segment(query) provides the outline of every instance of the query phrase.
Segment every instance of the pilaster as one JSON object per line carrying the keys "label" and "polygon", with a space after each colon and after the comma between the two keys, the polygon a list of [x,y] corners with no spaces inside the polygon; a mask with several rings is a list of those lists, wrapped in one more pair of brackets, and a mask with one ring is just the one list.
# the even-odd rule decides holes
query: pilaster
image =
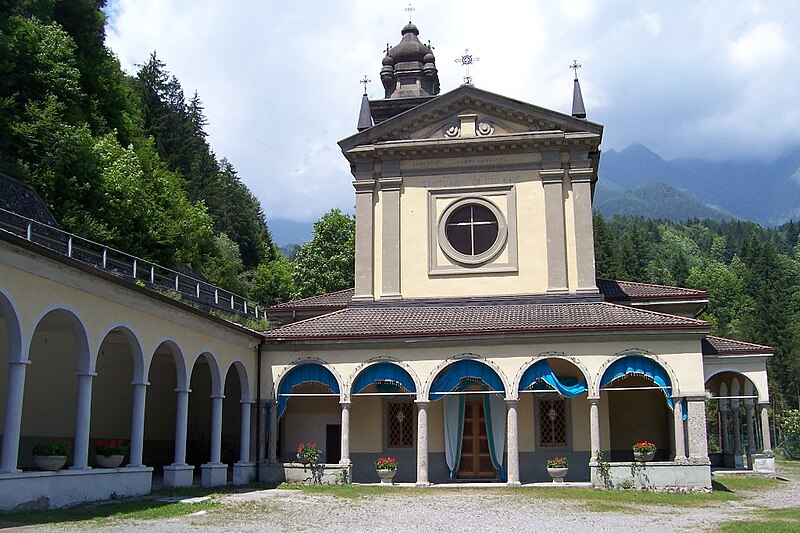
{"label": "pilaster", "polygon": [[372,168],[369,164],[369,171],[356,172],[357,179],[353,183],[356,192],[355,213],[355,285],[354,300],[372,300],[374,296],[374,275],[373,271],[374,259],[374,211],[373,204],[375,185],[375,181],[372,177]]}
{"label": "pilaster", "polygon": [[[401,298],[400,285],[400,191],[403,179],[399,177],[382,177],[378,182],[381,192],[382,216],[381,223],[382,243],[381,280],[382,278],[381,299]],[[385,162],[384,171],[399,173],[399,160],[396,171],[389,164],[395,162]]]}
{"label": "pilaster", "polygon": [[[561,168],[548,169],[544,168],[540,172],[540,177],[544,187],[545,205],[545,218],[547,245],[548,293],[568,293],[568,288],[564,209],[563,184],[565,170]],[[544,156],[550,152],[545,152]]]}

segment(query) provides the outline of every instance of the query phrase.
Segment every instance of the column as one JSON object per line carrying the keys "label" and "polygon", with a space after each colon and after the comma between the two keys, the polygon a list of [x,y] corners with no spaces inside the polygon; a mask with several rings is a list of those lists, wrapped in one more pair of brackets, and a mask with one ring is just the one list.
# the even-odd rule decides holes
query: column
{"label": "column", "polygon": [[508,476],[507,483],[508,486],[520,486],[519,459],[518,415],[518,399],[506,399],[507,411],[507,433],[508,437],[507,450],[507,464],[508,468],[507,472]]}
{"label": "column", "polygon": [[742,459],[741,430],[739,400],[732,400],[733,432],[734,430],[733,440],[734,468],[743,468]]}
{"label": "column", "polygon": [[251,409],[252,401],[243,400],[241,402],[241,415],[240,438],[240,463],[250,463],[251,417]]}
{"label": "column", "polygon": [[596,465],[598,453],[600,452],[600,433],[599,410],[600,397],[590,397],[588,399],[590,403],[590,448],[591,450],[590,465]]}
{"label": "column", "polygon": [[341,402],[341,456],[339,464],[342,465],[350,465],[350,412],[351,402]]}
{"label": "column", "polygon": [[753,465],[753,455],[755,452],[755,435],[754,426],[753,405],[752,400],[745,400],[744,405],[746,417],[747,444],[746,451],[748,468],[752,469]]}
{"label": "column", "polygon": [[[380,178],[382,213],[381,227],[382,237],[382,261],[381,265],[382,271],[381,278],[382,282],[381,293],[381,298],[397,298],[401,297],[400,288],[400,189],[403,179],[399,177]],[[397,167],[395,171],[399,173],[399,162],[384,162],[384,172],[390,163],[396,163]]]}
{"label": "column", "polygon": [[[591,187],[591,181],[595,172],[589,167],[585,168],[571,168],[569,172],[573,194],[573,207],[575,238],[575,255],[577,266],[577,293],[597,293],[594,251]],[[584,164],[590,164],[587,154]],[[574,162],[570,164],[582,164],[582,162]]]}
{"label": "column", "polygon": [[210,442],[210,459],[209,463],[215,465],[220,464],[221,452],[222,418],[222,411],[224,395],[211,395],[212,403],[212,414]]}
{"label": "column", "polygon": [[677,397],[673,397],[674,432],[674,443],[675,457],[674,459],[676,463],[684,462],[686,458],[685,447],[684,425],[683,414],[683,405],[682,398]]}
{"label": "column", "polygon": [[545,152],[542,157],[558,158],[558,161],[553,161],[547,164],[559,166],[554,169],[541,169],[540,176],[544,187],[545,205],[545,217],[547,245],[548,292],[564,293],[568,291],[565,229],[563,184],[564,170],[560,168],[560,152]]}
{"label": "column", "polygon": [[428,478],[428,431],[427,410],[429,405],[429,401],[422,401],[418,400],[415,402],[417,405],[418,429],[417,456],[417,486],[425,486],[430,485]]}
{"label": "column", "polygon": [[277,401],[272,401],[270,404],[270,420],[269,433],[268,456],[268,463],[273,464],[277,462],[277,447],[278,425],[278,419],[277,415],[278,405]]}
{"label": "column", "polygon": [[19,472],[18,465],[18,458],[25,379],[27,365],[31,363],[28,359],[21,361],[9,361],[8,387],[6,393],[6,407],[3,431],[2,446],[2,454],[0,464],[0,473],[10,473]]}
{"label": "column", "polygon": [[763,442],[763,446],[762,453],[770,457],[774,456],[771,446],[771,439],[769,418],[768,409],[768,403],[759,404],[761,419]]}
{"label": "column", "polygon": [[364,164],[357,164],[356,179],[353,183],[356,192],[355,213],[355,289],[353,299],[372,300],[374,296],[374,274],[373,269],[374,259],[373,255],[374,239],[374,217],[373,198],[375,182],[372,178],[372,163]]}
{"label": "column", "polygon": [[705,406],[705,396],[687,397],[688,424],[689,462],[696,464],[709,464],[707,441]]}
{"label": "column", "polygon": [[145,421],[146,392],[149,383],[145,382],[134,382],[132,409],[131,432],[130,461],[127,466],[133,468],[142,467],[144,429]]}
{"label": "column", "polygon": [[729,429],[728,424],[728,400],[720,400],[719,406],[720,420],[721,441],[720,445],[722,449],[723,457],[723,463],[725,453],[730,453]]}
{"label": "column", "polygon": [[175,448],[174,465],[185,465],[187,432],[188,424],[188,409],[190,389],[176,389],[176,417],[175,440]]}
{"label": "column", "polygon": [[89,438],[91,418],[91,399],[93,378],[97,373],[87,372],[78,372],[78,389],[76,413],[76,423],[74,441],[74,450],[73,465],[70,469],[88,469]]}

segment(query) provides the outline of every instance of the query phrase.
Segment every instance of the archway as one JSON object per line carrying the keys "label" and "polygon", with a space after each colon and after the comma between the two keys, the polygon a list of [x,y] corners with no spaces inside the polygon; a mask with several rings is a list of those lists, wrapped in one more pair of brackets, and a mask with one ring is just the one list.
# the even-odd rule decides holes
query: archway
{"label": "archway", "polygon": [[589,464],[590,454],[590,429],[587,376],[583,370],[567,358],[546,356],[536,360],[524,368],[518,383],[519,402],[518,415],[521,421],[519,425],[520,477],[522,481],[546,481],[550,479],[546,470],[547,460],[555,456],[566,457],[569,462],[570,481],[588,481],[590,477]]}
{"label": "archway", "polygon": [[759,397],[759,392],[753,381],[743,374],[732,370],[717,372],[706,380],[705,387],[709,398],[706,403],[707,421],[707,431],[709,442],[709,457],[714,467],[741,469],[745,468],[753,469],[753,454],[762,449],[764,440],[761,427],[755,415],[756,403]]}
{"label": "archway", "polygon": [[[249,435],[242,436],[242,406],[244,402],[249,402],[248,383],[246,370],[241,362],[234,362],[228,369],[226,376],[224,390],[221,449],[221,462],[230,466],[240,460],[250,461],[249,452],[247,458],[241,458],[242,437],[247,438],[249,444]],[[248,406],[248,416],[250,415]]]}
{"label": "archway", "polygon": [[666,369],[656,361],[645,356],[636,354],[623,356],[610,364],[603,373],[599,383],[601,406],[607,407],[608,441],[609,452],[607,456],[610,461],[633,461],[633,444],[644,441],[654,443],[657,448],[655,459],[661,461],[670,460],[674,453],[674,424],[672,393],[672,381]]}
{"label": "archway", "polygon": [[415,482],[417,416],[414,401],[418,389],[417,382],[408,370],[394,360],[377,360],[361,368],[354,377],[350,391],[351,403],[349,425],[351,433],[347,436],[353,467],[353,481],[375,481],[374,463],[380,457],[390,456],[398,461],[398,467],[394,482]]}
{"label": "archway", "polygon": [[[90,454],[90,465],[94,462],[94,446],[99,441],[113,441],[120,440],[130,448],[131,440],[131,427],[133,396],[133,382],[141,380],[142,355],[139,341],[129,328],[118,326],[108,332],[100,345],[95,366],[95,376],[93,380],[93,388],[90,433],[91,437]],[[139,369],[139,375],[135,376],[135,368]]]}
{"label": "archway", "polygon": [[166,340],[159,344],[154,353],[149,365],[145,415],[143,463],[154,468],[158,472],[163,471],[163,467],[171,464],[175,456],[175,447],[177,400],[176,389],[183,389],[187,388],[184,357],[180,348],[174,341]]}
{"label": "archway", "polygon": [[433,401],[442,399],[445,461],[449,479],[495,479],[506,480],[504,458],[506,434],[506,411],[504,399],[507,395],[505,384],[497,371],[483,360],[471,359],[457,359],[440,370],[430,386],[429,398]]}
{"label": "archway", "polygon": [[341,407],[339,403],[341,392],[340,382],[330,369],[321,363],[314,361],[293,366],[279,381],[277,391],[279,429],[278,434],[278,458],[284,462],[294,461],[299,443],[313,443],[323,452],[322,459],[325,463],[339,462],[341,450]]}
{"label": "archway", "polygon": [[214,457],[219,450],[219,435],[215,434],[215,430],[213,412],[215,399],[221,399],[222,393],[218,366],[216,361],[210,353],[204,352],[195,361],[191,371],[188,416],[186,455],[186,462],[197,467],[207,463],[219,463],[219,457]]}
{"label": "archway", "polygon": [[[0,453],[0,470],[11,471],[17,469],[17,458],[19,442],[19,418],[21,414],[21,388],[24,384],[25,365],[18,363],[22,357],[21,331],[18,317],[11,302],[4,293],[0,291],[0,439],[4,444]],[[14,378],[16,383],[9,383],[9,375],[10,365],[16,365]],[[9,405],[13,406],[13,412],[7,415],[6,411]],[[12,427],[6,428],[7,419]]]}
{"label": "archway", "polygon": [[[29,352],[30,364],[26,372],[22,417],[19,460],[21,466],[32,466],[32,447],[38,443],[59,442],[65,444],[71,451],[68,455],[68,464],[84,468],[88,465],[90,401],[91,393],[91,379],[88,340],[83,324],[76,314],[69,310],[58,308],[47,312],[37,323],[30,341]],[[84,390],[79,396],[79,381]]]}

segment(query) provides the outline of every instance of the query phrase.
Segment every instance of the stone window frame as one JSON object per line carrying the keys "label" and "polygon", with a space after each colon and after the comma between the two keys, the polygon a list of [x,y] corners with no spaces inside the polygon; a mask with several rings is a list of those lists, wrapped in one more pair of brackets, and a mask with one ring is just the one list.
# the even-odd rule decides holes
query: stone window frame
{"label": "stone window frame", "polygon": [[[545,397],[540,397],[534,393],[534,420],[535,446],[537,450],[558,452],[563,451],[571,451],[573,446],[572,425],[572,402],[570,398],[565,398],[559,394],[551,393],[547,393]],[[566,445],[558,445],[550,446],[542,444],[542,435],[541,431],[542,417],[543,415],[541,402],[544,400],[560,400],[564,402],[564,418],[566,441]]]}
{"label": "stone window frame", "polygon": [[[475,188],[441,189],[428,191],[429,275],[443,275],[506,272],[518,272],[516,208],[516,191],[513,185]],[[489,209],[498,218],[498,238],[493,246],[484,253],[474,256],[469,256],[456,251],[447,240],[445,233],[445,223],[450,214],[460,207],[470,204],[477,204]],[[489,196],[505,195],[506,203],[505,214]],[[447,199],[452,200],[441,213],[437,213],[436,204],[439,199]],[[454,264],[439,264],[437,256],[440,249]],[[507,251],[507,260],[502,263],[494,260],[505,250]]]}
{"label": "stone window frame", "polygon": [[[406,450],[415,448],[417,436],[416,433],[417,429],[416,424],[416,410],[413,400],[391,399],[385,399],[383,403],[383,444],[385,450],[391,449]],[[392,445],[389,441],[389,416],[390,404],[407,404],[411,406],[411,415],[409,423],[411,426],[411,444],[407,445]]]}

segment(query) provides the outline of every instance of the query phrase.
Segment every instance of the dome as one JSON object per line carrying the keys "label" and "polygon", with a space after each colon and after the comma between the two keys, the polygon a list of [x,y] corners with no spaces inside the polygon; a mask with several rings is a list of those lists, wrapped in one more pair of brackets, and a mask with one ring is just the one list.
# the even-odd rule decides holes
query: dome
{"label": "dome", "polygon": [[391,66],[394,64],[394,60],[389,56],[388,55],[383,58],[382,63],[383,66]]}
{"label": "dome", "polygon": [[401,32],[403,36],[401,42],[390,50],[387,55],[391,57],[395,63],[404,62],[423,62],[426,55],[431,53],[430,49],[418,40],[419,31],[414,24],[410,23],[405,26]]}

